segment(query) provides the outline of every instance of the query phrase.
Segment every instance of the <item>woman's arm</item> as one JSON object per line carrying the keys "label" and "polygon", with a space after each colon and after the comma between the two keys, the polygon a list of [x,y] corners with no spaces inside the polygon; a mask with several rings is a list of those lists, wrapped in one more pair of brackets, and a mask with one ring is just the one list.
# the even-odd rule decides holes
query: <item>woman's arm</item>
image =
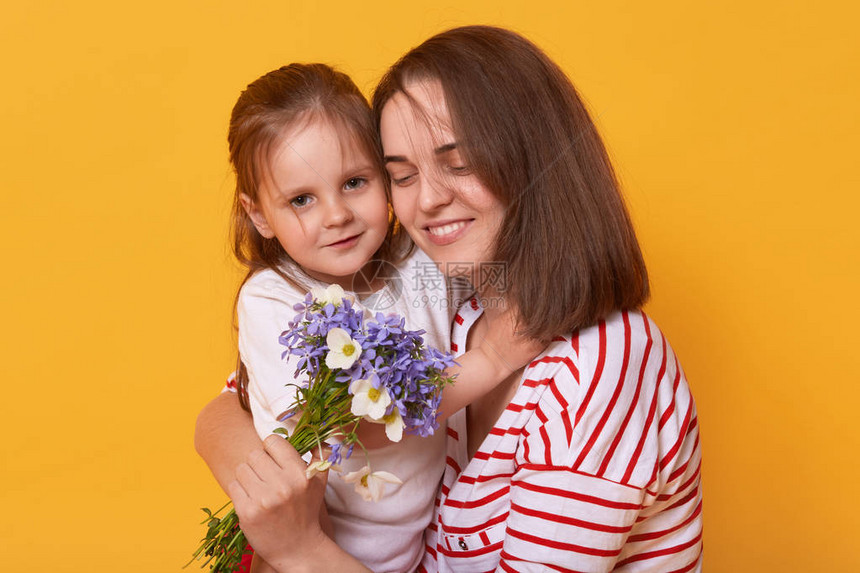
{"label": "woman's arm", "polygon": [[236,479],[235,469],[246,460],[251,452],[262,448],[262,443],[254,427],[250,414],[241,408],[236,394],[232,392],[223,392],[208,403],[197,417],[194,440],[195,448],[207,464],[216,480],[226,493],[228,484]]}
{"label": "woman's arm", "polygon": [[[249,413],[240,406],[237,395],[233,392],[222,392],[208,403],[198,415],[195,431],[195,449],[207,464],[216,480],[229,496],[228,485],[236,479],[237,468],[244,464],[252,453],[263,449],[263,442],[258,436]],[[331,524],[324,504],[319,516],[323,529],[329,536],[332,532]],[[279,436],[280,441],[286,441]]]}
{"label": "woman's arm", "polygon": [[249,573],[277,573],[277,570],[262,559],[259,555],[255,554],[252,559],[251,567],[250,568]]}

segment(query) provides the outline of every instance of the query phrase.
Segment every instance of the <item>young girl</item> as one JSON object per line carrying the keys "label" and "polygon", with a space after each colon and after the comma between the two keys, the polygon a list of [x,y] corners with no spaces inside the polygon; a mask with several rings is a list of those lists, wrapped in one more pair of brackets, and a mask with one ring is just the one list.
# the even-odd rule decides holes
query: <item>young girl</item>
{"label": "young girl", "polygon": [[[234,254],[249,269],[237,299],[240,365],[238,380],[261,438],[287,423],[277,421],[293,406],[295,360],[282,360],[278,337],[296,313],[293,306],[304,299],[307,292],[333,283],[379,310],[404,315],[408,328],[425,330],[425,344],[448,349],[451,318],[443,281],[434,264],[396,228],[387,203],[387,185],[370,109],[362,94],[347,76],[321,64],[292,64],[264,75],[249,85],[233,108],[228,139],[231,162],[238,177],[234,205]],[[344,462],[343,473],[357,470],[369,462],[372,469],[393,472],[403,483],[388,483],[385,496],[375,504],[364,501],[351,485],[334,476],[329,482],[326,503],[335,541],[373,571],[405,571],[414,569],[422,553],[423,533],[432,516],[433,501],[444,466],[444,430],[428,438],[409,437],[370,451],[369,460],[359,453]],[[491,332],[478,349],[461,356],[458,382],[444,393],[441,418],[456,411],[524,365],[540,350],[527,342],[514,346],[510,322]],[[364,442],[378,442],[378,437],[367,435]]]}

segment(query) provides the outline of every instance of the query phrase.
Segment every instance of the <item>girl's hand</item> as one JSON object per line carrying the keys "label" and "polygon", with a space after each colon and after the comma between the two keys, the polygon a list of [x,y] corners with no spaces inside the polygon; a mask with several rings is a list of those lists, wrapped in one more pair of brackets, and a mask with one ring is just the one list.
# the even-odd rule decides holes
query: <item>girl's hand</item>
{"label": "girl's hand", "polygon": [[518,314],[512,310],[500,311],[486,311],[472,330],[473,339],[467,352],[457,358],[458,364],[446,369],[446,375],[458,377],[455,384],[444,389],[438,415],[440,422],[477,400],[489,395],[506,380],[515,381],[513,375],[518,372],[546,348],[546,343],[524,337],[516,332]]}
{"label": "girl's hand", "polygon": [[484,337],[478,342],[477,348],[485,354],[488,360],[492,361],[498,370],[496,376],[506,376],[526,366],[538,355],[545,350],[548,345],[546,341],[540,341],[528,338],[518,333],[517,328],[520,323],[519,313],[509,303],[504,310],[496,311],[489,309],[485,311],[485,317],[487,321]]}
{"label": "girl's hand", "polygon": [[240,526],[257,554],[277,571],[286,571],[288,562],[290,570],[302,570],[305,562],[311,569],[325,553],[324,547],[331,543],[320,527],[319,518],[328,472],[318,474],[309,480],[305,473],[307,465],[291,445],[280,436],[271,435],[263,443],[264,448],[250,453],[247,461],[236,469],[236,480],[229,484],[228,491],[240,520]]}

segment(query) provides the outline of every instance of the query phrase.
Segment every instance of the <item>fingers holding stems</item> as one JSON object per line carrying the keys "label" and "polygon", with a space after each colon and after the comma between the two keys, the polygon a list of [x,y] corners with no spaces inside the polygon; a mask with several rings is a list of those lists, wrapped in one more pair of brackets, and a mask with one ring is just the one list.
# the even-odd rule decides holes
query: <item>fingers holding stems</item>
{"label": "fingers holding stems", "polygon": [[327,471],[317,471],[308,479],[308,466],[289,443],[281,437],[274,435],[266,438],[263,444],[264,448],[253,452],[248,456],[248,460],[236,469],[236,479],[228,487],[242,529],[257,553],[266,561],[273,565],[286,559],[295,559],[298,554],[303,553],[319,543],[321,537],[325,537],[320,526],[319,519],[327,477]]}

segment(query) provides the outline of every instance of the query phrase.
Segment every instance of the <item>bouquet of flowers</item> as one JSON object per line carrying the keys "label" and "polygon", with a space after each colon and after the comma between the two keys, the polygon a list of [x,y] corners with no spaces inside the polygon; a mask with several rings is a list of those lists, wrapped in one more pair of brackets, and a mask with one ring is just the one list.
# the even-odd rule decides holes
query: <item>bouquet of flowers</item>
{"label": "bouquet of flowers", "polygon": [[[321,446],[329,439],[335,441],[327,458],[310,464],[307,470],[308,478],[350,456],[356,444],[363,448],[356,431],[363,420],[384,424],[387,437],[393,441],[400,441],[404,430],[422,436],[430,435],[438,428],[437,411],[441,398],[441,389],[453,380],[445,376],[444,369],[454,364],[451,355],[423,345],[422,331],[407,331],[402,316],[377,314],[374,319],[365,320],[364,314],[351,303],[339,286],[333,285],[325,289],[314,289],[296,309],[299,313],[279,339],[286,348],[282,356],[293,355],[298,356],[295,385],[297,389],[295,406],[285,418],[295,418],[295,428],[288,434],[284,429],[278,429],[301,455]],[[248,545],[233,509],[220,518],[220,513],[229,506],[229,502],[215,513],[205,508],[207,532],[191,561],[207,558],[201,568],[212,562],[211,571],[218,573],[232,573],[236,570]],[[399,481],[394,475],[383,471],[372,472],[366,465],[362,470],[348,474],[343,479],[356,483],[356,491],[366,499],[378,500],[382,494],[383,482]]]}

